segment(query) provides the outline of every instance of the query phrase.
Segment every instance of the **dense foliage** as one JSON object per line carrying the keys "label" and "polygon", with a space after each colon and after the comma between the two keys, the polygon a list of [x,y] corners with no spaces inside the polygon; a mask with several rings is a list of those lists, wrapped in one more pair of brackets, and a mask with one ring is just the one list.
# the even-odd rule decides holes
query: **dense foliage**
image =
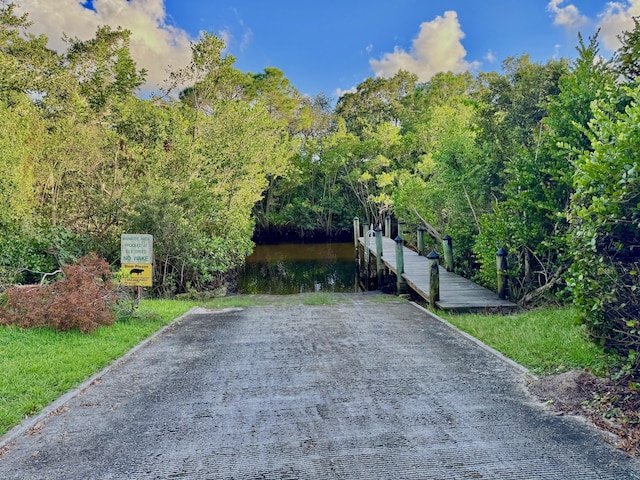
{"label": "dense foliage", "polygon": [[571,208],[572,242],[574,262],[571,271],[570,283],[574,292],[576,304],[581,308],[583,319],[594,336],[628,353],[635,352],[640,344],[640,299],[639,295],[640,249],[640,181],[637,155],[640,150],[640,85],[625,89],[629,103],[622,112],[616,111],[616,99],[602,99],[592,104],[593,118],[585,131],[591,143],[591,149],[582,153],[575,163],[576,169],[574,180],[575,191]]}
{"label": "dense foliage", "polygon": [[453,238],[457,271],[491,287],[495,281],[495,250],[508,249],[510,297],[524,304],[575,300],[591,334],[628,353],[640,349],[637,287],[639,266],[637,152],[639,147],[638,64],[640,25],[620,36],[621,47],[608,62],[599,53],[597,36],[578,43],[576,59],[535,63],[525,55],[504,60],[501,71],[462,74],[440,73],[424,83],[403,70],[390,78],[369,78],[337,100],[301,95],[278,68],[269,67],[259,74],[239,72],[218,37],[205,33],[193,45],[190,66],[170,74],[163,95],[141,98],[137,94],[147,75],[130,57],[128,31],[101,26],[88,42],[69,38],[67,51],[60,54],[47,48],[47,39],[28,34],[28,18],[16,16],[13,7],[2,2],[0,12],[0,285],[40,281],[43,275],[93,250],[116,266],[121,233],[151,233],[155,240],[154,293],[163,295],[213,288],[229,278],[251,250],[254,236],[333,237],[350,231],[354,215],[366,226],[382,224],[386,216],[407,221],[406,241],[414,244],[416,227],[427,227],[433,248],[439,248],[445,233]]}
{"label": "dense foliage", "polygon": [[215,287],[251,252],[254,223],[252,211],[268,184],[286,175],[295,150],[289,129],[305,112],[299,95],[275,68],[260,75],[244,74],[233,68],[234,58],[223,54],[223,41],[205,33],[193,47],[190,66],[171,75],[164,95],[142,100],[137,95],[145,77],[130,57],[128,31],[101,26],[92,40],[68,39],[68,49],[62,55],[47,49],[47,39],[28,34],[28,18],[16,16],[12,4],[0,8],[0,166],[4,174],[0,178],[0,288],[16,283],[39,282],[43,275],[94,250],[115,267],[119,262],[119,242],[121,233],[150,233],[155,237],[154,291],[161,295]]}

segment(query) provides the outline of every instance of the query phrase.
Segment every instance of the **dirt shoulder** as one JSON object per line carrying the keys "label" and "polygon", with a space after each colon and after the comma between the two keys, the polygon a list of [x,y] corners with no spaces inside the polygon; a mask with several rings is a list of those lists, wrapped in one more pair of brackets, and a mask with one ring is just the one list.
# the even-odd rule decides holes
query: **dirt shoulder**
{"label": "dirt shoulder", "polygon": [[640,456],[640,390],[636,389],[636,384],[628,379],[622,379],[615,381],[599,378],[586,371],[574,370],[569,372],[543,377],[533,382],[528,386],[531,392],[554,411],[560,414],[570,414],[583,416],[591,421],[600,428],[615,435],[618,439],[615,446],[635,456]]}

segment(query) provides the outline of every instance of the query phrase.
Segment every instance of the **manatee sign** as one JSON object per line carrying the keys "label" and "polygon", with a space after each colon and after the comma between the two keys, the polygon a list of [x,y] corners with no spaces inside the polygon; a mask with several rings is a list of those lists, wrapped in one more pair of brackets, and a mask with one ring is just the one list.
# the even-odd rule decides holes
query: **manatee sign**
{"label": "manatee sign", "polygon": [[126,286],[152,286],[153,239],[153,235],[143,234],[123,234],[121,237],[121,254],[122,276],[121,285]]}

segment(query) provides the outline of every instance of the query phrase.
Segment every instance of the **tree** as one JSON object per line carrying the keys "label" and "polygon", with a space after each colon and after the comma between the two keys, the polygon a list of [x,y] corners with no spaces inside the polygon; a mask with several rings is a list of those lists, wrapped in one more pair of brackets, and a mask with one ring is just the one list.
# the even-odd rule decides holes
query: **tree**
{"label": "tree", "polygon": [[455,238],[459,269],[468,272],[473,261],[470,256],[474,235],[478,233],[478,218],[488,202],[488,194],[483,186],[486,177],[483,165],[477,162],[480,157],[476,144],[477,131],[474,124],[478,109],[469,96],[473,83],[470,74],[456,75],[448,73],[436,75],[431,81],[417,89],[407,110],[412,110],[411,120],[403,125],[405,149],[411,152],[409,158],[414,160],[403,162],[403,170],[398,175],[398,180],[393,197],[395,214],[413,224],[426,226],[434,240],[434,247],[438,248],[441,238],[445,233]]}
{"label": "tree", "polygon": [[130,54],[130,42],[131,32],[119,28],[115,30],[108,26],[101,26],[97,30],[94,38],[86,41],[81,41],[77,39],[67,39],[69,45],[66,57],[67,65],[79,82],[81,93],[95,112],[101,112],[109,107],[109,101],[113,99],[122,100],[134,94],[144,82],[146,75],[145,70],[136,70],[136,66]]}
{"label": "tree", "polygon": [[591,143],[591,148],[583,152],[575,162],[574,193],[571,200],[570,220],[573,261],[569,282],[582,320],[593,337],[624,354],[629,352],[631,360],[639,361],[635,353],[640,350],[640,300],[638,295],[640,264],[640,182],[636,153],[640,147],[640,133],[637,126],[640,121],[640,86],[622,89],[631,102],[622,112],[618,111],[615,91],[611,91],[608,97],[592,102],[593,117],[585,132]]}
{"label": "tree", "polygon": [[158,292],[177,293],[191,289],[205,289],[217,286],[222,277],[240,264],[251,250],[254,221],[251,214],[256,203],[261,200],[269,177],[277,178],[286,169],[289,145],[284,122],[274,122],[267,105],[260,99],[249,99],[242,93],[247,76],[233,69],[233,57],[222,57],[224,42],[213,35],[203,34],[199,42],[192,46],[192,63],[173,78],[196,82],[181,95],[181,102],[158,103],[154,106],[146,104],[149,110],[138,108],[130,112],[136,114],[120,125],[127,145],[131,143],[129,165],[145,165],[144,156],[154,151],[149,160],[155,168],[143,168],[139,183],[138,203],[126,220],[129,225],[144,229],[158,238]]}
{"label": "tree", "polygon": [[40,230],[41,224],[37,210],[38,204],[37,189],[39,168],[48,135],[47,127],[33,99],[46,94],[51,84],[49,72],[56,65],[57,55],[46,47],[47,39],[43,36],[36,37],[27,31],[30,24],[26,15],[15,16],[15,4],[0,4],[0,168],[3,172],[0,176],[0,290],[10,283],[39,280],[39,272],[48,271],[53,265],[51,256],[47,254],[47,244]]}
{"label": "tree", "polygon": [[549,114],[553,100],[559,94],[562,75],[569,70],[565,61],[549,61],[546,65],[531,63],[527,56],[509,59],[504,63],[505,74],[502,79],[495,77],[484,79],[477,94],[481,100],[478,142],[489,166],[488,173],[494,198],[492,211],[480,220],[480,231],[474,248],[482,266],[480,278],[489,285],[493,285],[495,276],[495,251],[501,247],[507,247],[511,257],[509,263],[512,267],[510,282],[511,293],[516,300],[530,300],[548,290],[560,280],[563,269],[558,266],[558,256],[563,242],[555,242],[563,236],[558,214],[566,208],[567,184],[557,179],[556,162],[552,148],[546,148],[548,135],[544,120]]}
{"label": "tree", "polygon": [[395,76],[388,79],[379,77],[374,79],[370,78],[359,84],[356,88],[356,92],[344,94],[338,101],[336,107],[336,114],[345,120],[348,131],[363,138],[370,136],[381,123],[390,123],[398,127],[404,114],[403,99],[411,95],[417,81],[417,75],[400,70]]}
{"label": "tree", "polygon": [[27,31],[31,25],[26,14],[21,16],[15,14],[16,5],[12,3],[6,5],[4,1],[0,3],[0,98],[10,104],[28,94],[40,94],[47,91],[50,71],[58,60],[57,54],[46,47],[48,39],[44,35],[36,36]]}
{"label": "tree", "polygon": [[209,32],[202,32],[198,41],[191,45],[191,61],[188,66],[171,74],[171,80],[167,95],[175,88],[185,85],[189,85],[180,92],[180,100],[194,109],[197,115],[214,113],[217,100],[223,100],[242,99],[246,87],[250,82],[249,76],[233,68],[236,59],[233,55],[222,55],[225,48],[224,40]]}
{"label": "tree", "polygon": [[263,71],[265,72],[251,75],[251,81],[246,88],[246,97],[250,100],[260,99],[275,120],[284,122],[288,125],[293,123],[293,120],[297,113],[301,102],[301,96],[298,91],[294,88],[281,70],[273,67],[268,67]]}
{"label": "tree", "polygon": [[617,37],[621,44],[614,56],[613,61],[617,72],[624,77],[629,82],[636,82],[640,74],[640,21],[638,17],[633,17],[634,27],[632,31],[626,31]]}

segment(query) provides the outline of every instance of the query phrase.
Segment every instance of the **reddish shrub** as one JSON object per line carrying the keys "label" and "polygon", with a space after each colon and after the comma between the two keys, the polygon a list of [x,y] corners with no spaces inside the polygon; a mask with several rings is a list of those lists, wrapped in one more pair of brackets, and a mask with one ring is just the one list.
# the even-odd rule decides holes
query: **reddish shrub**
{"label": "reddish shrub", "polygon": [[0,324],[11,324],[26,328],[47,326],[62,331],[76,328],[85,333],[91,332],[101,325],[110,325],[116,320],[112,308],[116,299],[114,287],[107,262],[93,255],[80,258],[76,265],[66,265],[62,267],[63,279],[47,285],[14,286],[6,290],[6,303],[0,311]]}

